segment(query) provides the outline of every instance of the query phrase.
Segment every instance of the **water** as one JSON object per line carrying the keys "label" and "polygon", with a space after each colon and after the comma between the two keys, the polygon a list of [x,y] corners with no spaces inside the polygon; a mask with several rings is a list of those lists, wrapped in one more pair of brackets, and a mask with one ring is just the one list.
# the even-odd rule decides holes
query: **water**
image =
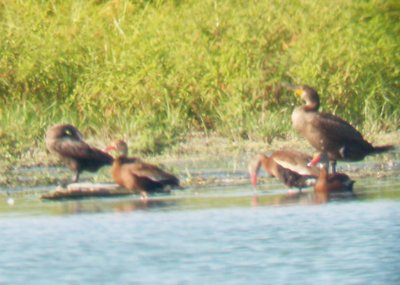
{"label": "water", "polygon": [[[323,196],[315,195],[310,188],[302,193],[290,192],[276,180],[269,179],[255,191],[239,178],[234,184],[190,187],[184,191],[174,191],[172,195],[152,197],[147,203],[136,196],[102,199],[91,199],[50,202],[40,200],[41,191],[19,191],[12,194],[15,204],[11,206],[6,203],[7,195],[0,196],[0,284],[354,284],[400,284],[400,177],[357,179],[355,195]],[[238,177],[239,175],[225,173],[227,177]]]}

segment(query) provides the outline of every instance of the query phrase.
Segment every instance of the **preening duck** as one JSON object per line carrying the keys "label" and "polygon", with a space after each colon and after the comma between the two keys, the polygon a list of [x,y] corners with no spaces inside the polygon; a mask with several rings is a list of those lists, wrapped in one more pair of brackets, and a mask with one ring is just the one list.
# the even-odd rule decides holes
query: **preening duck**
{"label": "preening duck", "polygon": [[111,165],[113,160],[110,155],[102,151],[87,144],[83,139],[83,135],[73,126],[69,124],[58,124],[48,128],[45,139],[47,148],[50,152],[56,154],[61,157],[69,168],[71,170],[75,172],[72,181],[77,182],[82,171],[87,171],[94,172],[106,165]]}

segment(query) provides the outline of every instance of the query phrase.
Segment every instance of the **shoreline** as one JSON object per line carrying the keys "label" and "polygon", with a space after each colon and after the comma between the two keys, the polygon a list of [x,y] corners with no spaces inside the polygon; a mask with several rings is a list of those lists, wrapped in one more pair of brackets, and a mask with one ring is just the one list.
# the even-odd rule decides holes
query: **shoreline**
{"label": "shoreline", "polygon": [[[184,140],[177,143],[167,150],[160,154],[134,154],[152,163],[160,164],[170,169],[178,175],[186,177],[186,186],[197,185],[210,185],[204,177],[193,178],[191,172],[195,172],[199,164],[212,169],[212,164],[221,163],[220,167],[230,173],[237,172],[247,172],[247,163],[254,155],[285,148],[298,150],[312,155],[315,151],[306,141],[298,136],[283,138],[276,138],[269,142],[258,140],[233,140],[215,134],[207,135],[200,133],[192,133]],[[34,148],[23,154],[19,160],[15,158],[7,162],[3,161],[0,170],[0,188],[13,188],[43,186],[57,184],[61,178],[68,179],[71,174],[68,169],[63,170],[63,165],[57,157],[48,153],[43,143],[43,148]],[[360,163],[344,162],[338,162],[339,171],[348,173],[356,178],[371,176],[376,177],[396,176],[400,174],[400,147],[394,143],[400,141],[400,131],[386,133],[378,133],[365,137],[375,145],[393,144],[397,146],[395,150],[388,153],[368,157]],[[102,148],[108,143],[96,137],[92,137],[86,141],[95,147]],[[92,175],[95,182],[104,179],[110,179],[106,169]],[[52,173],[52,168],[59,168],[60,174]],[[30,175],[30,170],[35,173],[32,177],[23,177],[22,174]],[[210,179],[212,183],[220,184],[217,179]]]}

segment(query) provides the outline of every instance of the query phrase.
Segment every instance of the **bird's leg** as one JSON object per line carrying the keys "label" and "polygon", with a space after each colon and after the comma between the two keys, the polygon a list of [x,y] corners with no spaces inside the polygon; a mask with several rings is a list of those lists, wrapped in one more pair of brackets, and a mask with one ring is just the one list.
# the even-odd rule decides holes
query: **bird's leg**
{"label": "bird's leg", "polygon": [[74,183],[78,182],[80,173],[78,172],[80,171],[76,171],[72,179],[73,184]]}
{"label": "bird's leg", "polygon": [[149,201],[148,200],[148,197],[147,192],[143,191],[141,191],[140,194],[141,195],[140,199],[145,202]]}
{"label": "bird's leg", "polygon": [[336,173],[336,163],[337,163],[335,159],[331,164],[332,169],[332,173]]}

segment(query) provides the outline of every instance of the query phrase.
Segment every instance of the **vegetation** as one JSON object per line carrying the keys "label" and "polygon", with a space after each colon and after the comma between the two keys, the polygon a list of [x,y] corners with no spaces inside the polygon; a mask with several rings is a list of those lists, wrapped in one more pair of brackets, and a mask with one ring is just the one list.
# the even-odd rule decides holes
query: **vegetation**
{"label": "vegetation", "polygon": [[5,161],[23,156],[34,148],[42,148],[45,130],[54,123],[67,122],[74,124],[88,137],[104,136],[104,140],[122,136],[130,141],[132,150],[158,151],[179,140],[191,131],[212,132],[235,139],[249,138],[254,140],[292,135],[290,114],[295,104],[299,104],[293,94],[281,88],[281,82],[304,83],[315,87],[321,94],[323,108],[346,118],[362,130],[397,130],[400,124],[400,41],[400,2],[395,0],[350,1],[346,0],[240,1],[225,0],[217,1],[144,0],[130,1],[119,0],[65,1],[16,1],[0,0],[0,160]]}

